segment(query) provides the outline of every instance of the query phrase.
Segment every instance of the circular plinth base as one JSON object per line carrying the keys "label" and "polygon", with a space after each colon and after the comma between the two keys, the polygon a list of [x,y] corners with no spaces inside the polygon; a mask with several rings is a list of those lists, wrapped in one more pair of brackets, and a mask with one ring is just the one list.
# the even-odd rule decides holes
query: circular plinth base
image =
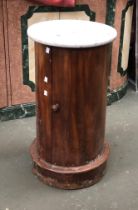
{"label": "circular plinth base", "polygon": [[51,164],[46,162],[46,161],[41,159],[37,151],[37,141],[34,141],[31,147],[30,151],[32,158],[34,162],[33,172],[45,183],[51,186],[52,186],[64,189],[78,189],[88,187],[94,184],[100,180],[104,174],[105,172],[106,164],[109,154],[109,147],[108,143],[105,143],[104,146],[102,153],[97,156],[97,158],[91,161],[85,165],[72,167],[66,167],[54,165]]}

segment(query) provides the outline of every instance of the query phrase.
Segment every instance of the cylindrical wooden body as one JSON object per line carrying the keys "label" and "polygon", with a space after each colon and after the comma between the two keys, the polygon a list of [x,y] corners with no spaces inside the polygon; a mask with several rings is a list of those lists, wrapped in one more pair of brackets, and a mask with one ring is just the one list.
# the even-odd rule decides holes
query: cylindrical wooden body
{"label": "cylindrical wooden body", "polygon": [[34,163],[34,171],[42,180],[50,185],[66,189],[75,189],[89,186],[95,183],[103,176],[109,153],[109,148],[104,138],[105,134],[106,93],[107,89],[107,81],[109,70],[110,44],[91,48],[69,48],[51,47],[37,43],[35,44],[36,52],[36,90],[37,112],[37,137],[31,147],[31,152]]}

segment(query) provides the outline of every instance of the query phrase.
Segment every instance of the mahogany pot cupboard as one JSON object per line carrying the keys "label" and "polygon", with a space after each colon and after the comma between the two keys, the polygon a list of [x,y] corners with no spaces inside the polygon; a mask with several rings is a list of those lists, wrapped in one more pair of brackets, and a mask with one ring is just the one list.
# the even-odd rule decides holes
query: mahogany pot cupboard
{"label": "mahogany pot cupboard", "polygon": [[58,21],[50,21],[38,23],[31,26],[28,31],[29,36],[35,41],[36,71],[36,90],[37,112],[37,136],[31,147],[31,153],[34,163],[34,167],[33,171],[47,184],[61,188],[68,189],[74,189],[86,187],[92,185],[98,181],[104,174],[109,152],[109,146],[105,139],[105,121],[106,101],[107,81],[109,73],[111,43],[116,36],[116,30],[106,25],[97,23],[92,23],[89,21],[72,21],[74,20],[64,21],[60,20]]}

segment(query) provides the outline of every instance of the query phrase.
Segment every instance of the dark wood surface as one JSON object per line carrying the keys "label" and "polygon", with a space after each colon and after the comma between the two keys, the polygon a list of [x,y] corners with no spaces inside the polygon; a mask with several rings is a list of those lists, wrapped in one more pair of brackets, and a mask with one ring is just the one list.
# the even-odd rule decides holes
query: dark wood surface
{"label": "dark wood surface", "polygon": [[[36,43],[36,79],[37,89],[36,93],[37,101],[37,139],[35,144],[39,158],[44,162],[50,165],[49,167],[59,167],[59,174],[62,174],[62,168],[64,173],[64,167],[77,167],[85,165],[87,170],[90,162],[95,160],[99,156],[105,156],[105,154],[102,154],[104,149],[105,121],[106,105],[106,96],[107,80],[109,69],[109,56],[110,58],[109,49],[110,49],[109,45],[94,48],[78,49],[71,49],[54,47],[50,47],[43,45]],[[48,83],[43,82],[46,75],[48,78]],[[48,96],[43,95],[45,90],[48,91]],[[42,172],[45,167],[41,167],[40,173],[42,176]],[[46,53],[46,47],[50,49],[49,53]],[[107,159],[106,155],[106,159],[101,166],[105,165]],[[31,149],[31,153],[34,154],[35,149]],[[33,156],[34,162],[37,162],[34,157]],[[89,168],[89,173],[92,173]],[[38,166],[42,165],[37,163]]]}

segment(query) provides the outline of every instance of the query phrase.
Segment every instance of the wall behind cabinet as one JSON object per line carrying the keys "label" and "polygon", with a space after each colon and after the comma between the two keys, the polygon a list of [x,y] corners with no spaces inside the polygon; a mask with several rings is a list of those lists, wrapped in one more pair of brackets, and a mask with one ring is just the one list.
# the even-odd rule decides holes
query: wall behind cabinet
{"label": "wall behind cabinet", "polygon": [[[29,41],[29,46],[26,32],[22,38],[22,33],[23,27],[27,31],[27,26],[31,24],[36,21],[40,20],[46,17],[46,19],[54,19],[71,18],[84,19],[84,12],[86,16],[87,11],[78,13],[75,10],[73,6],[72,11],[68,12],[68,8],[62,8],[42,6],[39,5],[27,0],[0,0],[0,58],[0,120],[14,119],[23,117],[28,116],[28,109],[29,111],[30,115],[35,112],[35,92],[33,91],[35,86],[34,81],[35,74],[34,73],[34,60],[33,43]],[[124,22],[124,18],[123,14],[128,10],[132,0],[119,0],[121,1],[113,0],[76,0],[76,3],[79,7],[83,4],[88,5],[90,14],[95,16],[95,20],[99,22],[106,23],[116,28],[118,32],[118,37],[114,42],[112,46],[111,61],[111,72],[108,91],[107,95],[109,104],[114,101],[118,100],[126,93],[127,87],[127,78],[126,74],[121,75],[117,67],[118,63],[121,59],[121,56],[119,54],[119,48],[122,53],[121,44],[123,41],[125,30],[122,30]],[[21,22],[23,16],[27,17],[27,23],[24,27]],[[23,49],[29,52],[29,57],[26,53],[26,61],[24,58],[24,53],[22,53],[22,49]],[[27,40],[27,44],[23,47],[24,40]],[[54,8],[55,13],[51,13],[51,8]],[[29,14],[31,10],[31,16],[27,16]]]}
{"label": "wall behind cabinet", "polygon": [[4,32],[4,25],[3,8],[3,4],[1,0],[0,2],[0,107],[3,107],[8,106],[7,89],[7,81],[6,77],[7,79],[6,70],[6,66],[5,49]]}
{"label": "wall behind cabinet", "polygon": [[10,73],[11,89],[11,105],[33,102],[34,100],[34,92],[31,91],[30,87],[27,86],[23,84],[22,59],[22,49],[21,28],[21,22],[20,18],[28,9],[28,2],[26,1],[21,1],[13,0],[7,1],[3,0],[4,6],[4,13],[7,14],[7,29],[8,49],[5,50],[9,53],[9,69]]}

